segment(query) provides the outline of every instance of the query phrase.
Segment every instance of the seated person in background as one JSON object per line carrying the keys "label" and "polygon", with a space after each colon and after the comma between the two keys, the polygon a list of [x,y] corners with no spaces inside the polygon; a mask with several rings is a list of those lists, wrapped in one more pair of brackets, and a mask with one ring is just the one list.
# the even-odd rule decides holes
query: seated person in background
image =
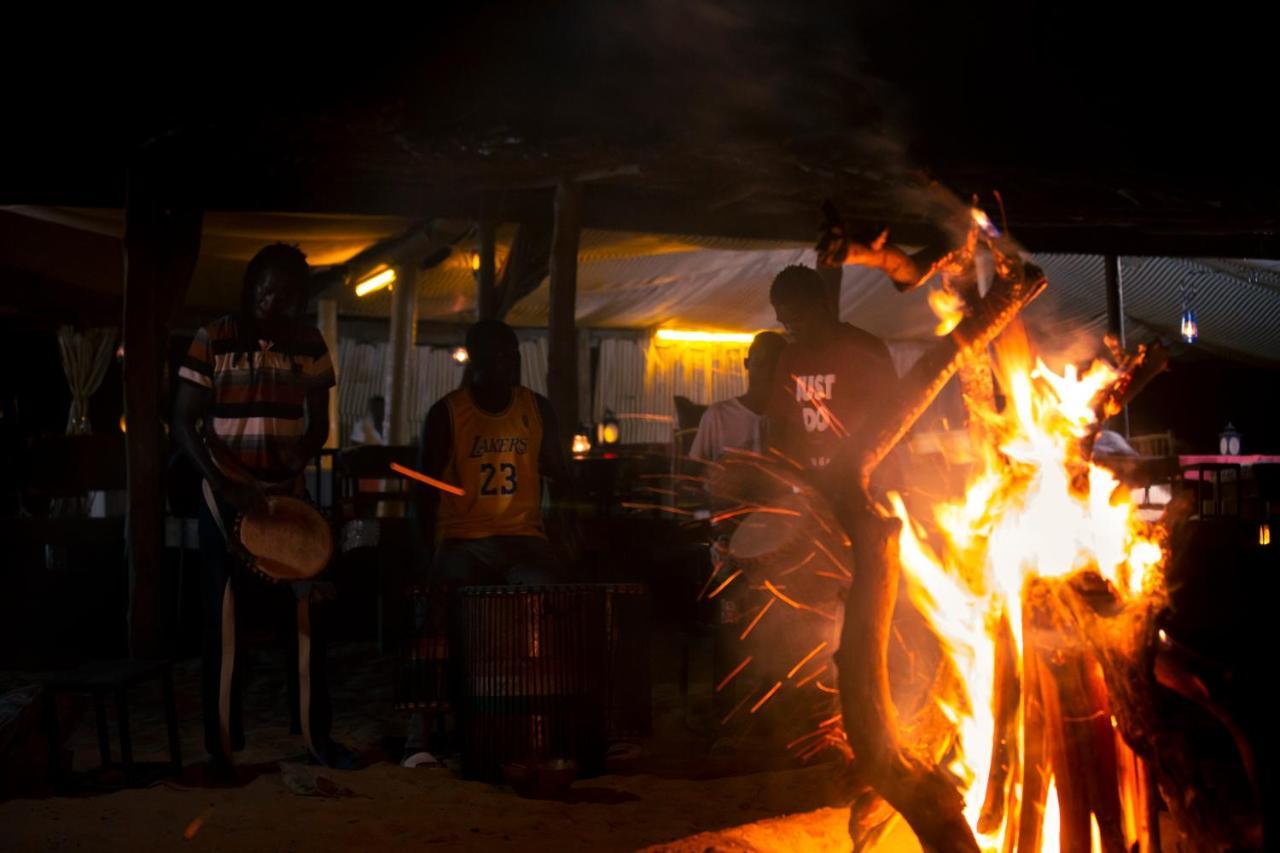
{"label": "seated person in background", "polygon": [[717,462],[727,449],[743,449],[759,453],[766,451],[763,430],[765,413],[774,380],[774,370],[779,356],[787,342],[783,336],[775,332],[760,332],[753,340],[744,363],[748,376],[748,389],[744,395],[712,403],[703,414],[689,455],[694,458]]}
{"label": "seated person in background", "polygon": [[367,412],[352,430],[349,442],[353,445],[370,445],[385,446],[387,442],[385,431],[385,398],[380,395],[374,395],[369,398],[367,406]]}
{"label": "seated person in background", "polygon": [[[349,439],[351,446],[387,446],[387,439],[385,429],[385,398],[380,395],[374,395],[369,398],[366,413],[353,428]],[[388,480],[380,479],[359,479],[357,487],[361,493],[377,492],[386,492],[388,488]],[[375,508],[379,517],[387,515],[388,505],[384,502],[379,502]]]}

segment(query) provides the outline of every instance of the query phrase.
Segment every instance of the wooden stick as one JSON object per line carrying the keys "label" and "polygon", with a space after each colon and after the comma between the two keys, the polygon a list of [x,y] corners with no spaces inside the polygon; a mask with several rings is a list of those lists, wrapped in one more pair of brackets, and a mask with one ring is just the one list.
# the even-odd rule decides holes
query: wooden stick
{"label": "wooden stick", "polygon": [[995,831],[1004,821],[1009,793],[1009,783],[1018,762],[1017,730],[1021,698],[1021,683],[1018,659],[1011,625],[1007,613],[1002,616],[995,639],[995,668],[993,704],[994,720],[991,770],[978,825],[979,832],[987,834]]}
{"label": "wooden stick", "polygon": [[1042,690],[1044,664],[1038,653],[1028,647],[1025,640],[1031,628],[1025,607],[1023,621],[1024,652],[1023,659],[1023,741],[1025,754],[1022,763],[1022,779],[1020,800],[1010,791],[1010,821],[1017,820],[1017,827],[1011,826],[1006,835],[1006,852],[1015,850],[1019,853],[1039,853],[1043,828],[1043,816],[1048,790],[1049,771],[1045,730],[1046,721]]}
{"label": "wooden stick", "polygon": [[963,801],[954,783],[937,766],[903,747],[889,686],[887,652],[901,569],[898,552],[899,520],[882,516],[866,503],[846,521],[854,547],[856,569],[851,584],[840,647],[835,656],[838,669],[841,707],[846,735],[866,781],[907,820],[926,850],[976,852],[979,848],[963,814]]}

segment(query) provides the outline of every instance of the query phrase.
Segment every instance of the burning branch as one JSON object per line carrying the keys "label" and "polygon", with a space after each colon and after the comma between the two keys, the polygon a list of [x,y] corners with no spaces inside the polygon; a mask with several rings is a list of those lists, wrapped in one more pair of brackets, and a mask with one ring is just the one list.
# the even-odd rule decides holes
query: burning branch
{"label": "burning branch", "polygon": [[841,645],[836,654],[845,730],[862,774],[875,791],[903,815],[927,850],[978,851],[977,841],[963,814],[964,802],[954,782],[931,758],[904,748],[890,692],[887,657],[891,621],[895,609],[901,568],[898,545],[901,522],[875,511],[866,492],[871,473],[914,424],[966,359],[985,349],[1027,304],[1042,292],[1046,284],[1042,272],[1030,265],[1019,265],[1013,276],[998,278],[987,295],[951,333],[924,355],[900,382],[898,399],[878,412],[860,435],[859,475],[862,486],[861,500],[846,510],[844,521],[853,543],[855,569],[846,606]]}
{"label": "burning branch", "polygon": [[960,323],[950,335],[936,344],[919,359],[899,382],[899,393],[895,402],[876,410],[860,436],[860,477],[865,488],[873,471],[919,419],[966,359],[985,348],[1001,333],[1023,308],[1043,292],[1046,282],[1040,269],[1028,264],[1023,267],[1021,277],[1014,279],[998,279],[986,296],[975,307],[973,313]]}
{"label": "burning branch", "polygon": [[887,663],[891,616],[895,609],[901,571],[898,553],[899,519],[887,518],[868,507],[857,511],[851,519],[850,534],[854,544],[855,570],[849,593],[840,647],[835,656],[838,667],[840,700],[845,731],[862,775],[876,791],[908,821],[925,849],[974,853],[980,850],[963,814],[963,800],[954,783],[933,761],[902,746],[896,712],[891,697]]}

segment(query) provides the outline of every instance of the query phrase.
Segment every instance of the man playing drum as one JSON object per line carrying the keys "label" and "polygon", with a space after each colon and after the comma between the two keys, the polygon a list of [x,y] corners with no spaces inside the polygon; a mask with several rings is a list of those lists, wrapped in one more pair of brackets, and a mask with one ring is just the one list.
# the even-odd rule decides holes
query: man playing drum
{"label": "man playing drum", "polygon": [[542,508],[542,480],[546,477],[557,491],[568,485],[569,477],[554,412],[548,400],[520,384],[520,357],[517,336],[507,324],[493,320],[476,322],[467,332],[466,347],[469,357],[469,382],[432,405],[424,422],[418,467],[423,473],[461,487],[461,495],[420,487],[418,507],[420,541],[430,554],[431,575],[434,580],[483,584],[541,584],[559,581],[559,563],[546,537]]}
{"label": "man playing drum", "polygon": [[[483,320],[470,327],[465,337],[470,366],[463,386],[433,404],[423,424],[418,466],[422,473],[457,487],[461,495],[418,486],[416,508],[421,551],[431,594],[415,603],[414,630],[419,636],[447,631],[448,590],[465,585],[551,584],[565,580],[559,560],[547,537],[542,510],[544,477],[549,480],[558,503],[564,508],[570,478],[553,409],[546,398],[521,385],[519,343],[513,329],[498,320]],[[436,760],[425,750],[426,718],[419,712],[411,717],[404,765],[417,767]],[[575,532],[570,523],[561,532],[572,536]],[[411,704],[422,707],[426,696]]]}
{"label": "man playing drum", "polygon": [[[204,476],[204,501],[200,507],[199,528],[203,567],[203,718],[211,771],[221,776],[234,776],[231,752],[244,746],[240,706],[240,673],[236,663],[236,601],[244,596],[276,596],[290,601],[297,666],[297,713],[311,758],[330,765],[350,764],[350,753],[330,740],[331,708],[325,672],[325,646],[322,620],[312,619],[311,584],[273,587],[250,575],[236,531],[236,520],[250,515],[262,525],[270,525],[269,495],[304,495],[302,471],[323,445],[329,430],[328,394],[336,382],[330,355],[318,330],[301,322],[310,270],[304,256],[294,247],[276,243],[261,250],[249,263],[244,276],[241,311],[200,328],[180,366],[174,425],[176,441]],[[282,541],[307,534],[290,531],[281,534]],[[279,513],[282,525],[297,517]]]}

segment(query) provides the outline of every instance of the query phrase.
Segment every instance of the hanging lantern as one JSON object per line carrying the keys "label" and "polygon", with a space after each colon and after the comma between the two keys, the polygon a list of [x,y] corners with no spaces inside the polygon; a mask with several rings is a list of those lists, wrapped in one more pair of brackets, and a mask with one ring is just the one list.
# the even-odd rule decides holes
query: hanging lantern
{"label": "hanging lantern", "polygon": [[1181,336],[1186,343],[1192,344],[1196,342],[1198,338],[1198,325],[1195,312],[1191,307],[1184,307],[1181,319]]}
{"label": "hanging lantern", "polygon": [[1234,456],[1239,455],[1241,447],[1241,435],[1230,422],[1219,436],[1219,446],[1220,454]]}
{"label": "hanging lantern", "polygon": [[1267,523],[1262,523],[1259,528],[1259,536],[1258,543],[1262,546],[1269,546],[1271,543],[1271,534],[1270,525]]}
{"label": "hanging lantern", "polygon": [[596,428],[596,446],[610,446],[618,444],[620,440],[620,425],[614,413],[610,410],[606,409],[600,422]]}

